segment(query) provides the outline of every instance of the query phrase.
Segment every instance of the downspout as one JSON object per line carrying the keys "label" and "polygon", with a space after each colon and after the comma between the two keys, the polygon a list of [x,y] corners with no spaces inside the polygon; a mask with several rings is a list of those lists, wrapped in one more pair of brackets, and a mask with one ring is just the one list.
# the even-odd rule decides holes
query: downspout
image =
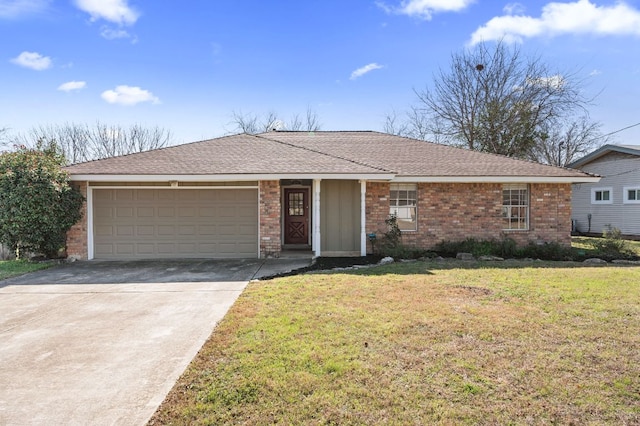
{"label": "downspout", "polygon": [[360,244],[361,245],[360,252],[361,256],[367,256],[367,245],[366,222],[366,180],[360,180],[361,194],[361,221]]}
{"label": "downspout", "polygon": [[320,212],[320,207],[321,179],[313,179],[313,211],[312,215],[313,229],[313,233],[312,248],[314,252],[314,257],[321,257],[321,243]]}

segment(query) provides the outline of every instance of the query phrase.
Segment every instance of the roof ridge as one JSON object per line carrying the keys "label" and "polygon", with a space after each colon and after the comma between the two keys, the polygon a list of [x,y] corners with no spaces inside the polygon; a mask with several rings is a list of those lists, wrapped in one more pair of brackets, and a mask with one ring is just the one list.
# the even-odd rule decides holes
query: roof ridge
{"label": "roof ridge", "polygon": [[[391,170],[369,164],[344,157],[330,154],[325,152],[309,148],[309,147],[297,145],[297,144],[286,142],[279,140],[266,137],[263,136],[265,133],[255,135],[255,136],[269,141],[278,143],[284,145],[301,149],[310,152],[323,155],[328,157],[345,161],[361,166],[369,167],[370,168],[389,173],[398,173],[395,171]],[[298,131],[301,133],[306,133],[303,131]],[[308,133],[314,133],[313,131]]]}

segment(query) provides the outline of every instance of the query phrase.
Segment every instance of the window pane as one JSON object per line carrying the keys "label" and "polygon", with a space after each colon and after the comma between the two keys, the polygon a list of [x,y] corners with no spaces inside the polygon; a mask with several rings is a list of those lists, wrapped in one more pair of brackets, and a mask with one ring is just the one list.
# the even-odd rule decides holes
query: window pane
{"label": "window pane", "polygon": [[289,209],[289,216],[304,216],[304,197],[302,193],[289,193],[288,205]]}
{"label": "window pane", "polygon": [[526,186],[520,185],[504,185],[503,190],[503,202],[502,213],[505,229],[514,230],[524,230],[528,229],[528,215],[529,211],[528,204],[528,190]]}
{"label": "window pane", "polygon": [[390,191],[390,215],[394,215],[397,219],[398,226],[400,230],[411,231],[416,229],[416,215],[417,193],[417,185],[413,184],[391,184]]}
{"label": "window pane", "polygon": [[610,193],[607,189],[607,191],[602,191],[602,200],[605,201],[609,201],[610,199]]}
{"label": "window pane", "polygon": [[637,196],[638,192],[640,192],[640,191],[634,190],[629,190],[628,193],[628,199],[633,201],[638,199]]}

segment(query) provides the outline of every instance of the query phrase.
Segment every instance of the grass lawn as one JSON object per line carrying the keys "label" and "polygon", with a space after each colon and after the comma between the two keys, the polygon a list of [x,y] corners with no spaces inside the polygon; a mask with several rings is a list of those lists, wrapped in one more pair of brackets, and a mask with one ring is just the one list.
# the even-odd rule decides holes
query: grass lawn
{"label": "grass lawn", "polygon": [[0,261],[0,280],[34,271],[51,267],[53,265],[50,263],[44,263],[25,261],[21,260],[17,261],[13,260],[11,261]]}
{"label": "grass lawn", "polygon": [[[573,236],[572,239],[572,248],[575,250],[580,250],[584,252],[589,255],[598,256],[600,253],[593,247],[593,243],[602,240],[599,238],[579,236]],[[640,241],[630,240],[624,240],[626,247],[628,247],[630,251],[635,253],[638,256],[640,256]]]}
{"label": "grass lawn", "polygon": [[574,263],[510,262],[482,266],[457,262],[416,262],[396,264],[346,273],[310,274],[251,283],[206,343],[149,424],[421,424],[640,424],[640,267],[578,267]]}

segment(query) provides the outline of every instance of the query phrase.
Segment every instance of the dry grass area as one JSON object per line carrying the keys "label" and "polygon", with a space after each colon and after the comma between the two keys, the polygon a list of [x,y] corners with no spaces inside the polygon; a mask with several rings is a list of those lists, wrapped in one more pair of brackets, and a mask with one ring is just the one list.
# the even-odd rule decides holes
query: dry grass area
{"label": "dry grass area", "polygon": [[149,424],[334,424],[338,425],[402,424],[623,424],[640,424],[640,267],[580,268],[573,264],[506,263],[493,267],[455,263],[416,262],[397,264],[349,273],[312,274],[252,283],[217,328]]}

